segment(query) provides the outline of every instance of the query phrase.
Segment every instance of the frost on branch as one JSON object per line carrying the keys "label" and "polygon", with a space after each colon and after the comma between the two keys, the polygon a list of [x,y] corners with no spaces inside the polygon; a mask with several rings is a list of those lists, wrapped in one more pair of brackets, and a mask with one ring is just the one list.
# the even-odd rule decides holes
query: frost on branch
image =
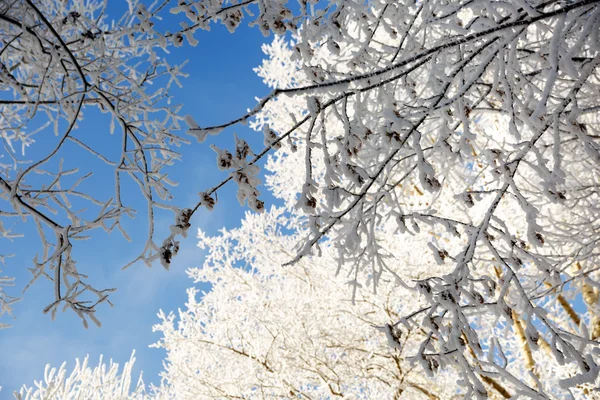
{"label": "frost on branch", "polygon": [[[203,268],[192,268],[188,272],[194,280],[211,282],[210,293],[201,294],[195,289],[189,289],[187,306],[177,314],[159,313],[160,323],[153,327],[162,337],[155,346],[167,350],[163,383],[157,394],[169,394],[176,399],[253,398],[259,392],[266,398],[307,398],[320,399],[337,397],[352,398],[387,399],[403,393],[409,398],[448,398],[465,392],[456,385],[457,375],[447,372],[440,372],[435,382],[429,382],[420,366],[411,364],[404,356],[423,338],[420,330],[406,330],[404,326],[390,327],[390,318],[401,310],[414,310],[419,303],[402,299],[408,292],[390,281],[380,286],[382,296],[375,295],[368,289],[358,292],[356,306],[347,300],[346,276],[334,277],[336,250],[329,246],[320,258],[305,258],[293,267],[282,268],[281,264],[288,259],[297,238],[303,234],[301,216],[281,209],[273,208],[260,214],[248,213],[239,228],[211,237],[199,231],[200,245],[207,250]],[[390,330],[389,338],[376,330],[382,326]],[[390,347],[388,340],[394,341],[396,347]]]}
{"label": "frost on branch", "polygon": [[[350,295],[354,301],[368,287],[378,296],[389,281],[408,291],[403,300],[420,293],[421,309],[395,311],[394,320],[377,323],[379,327],[400,322],[407,329],[424,329],[410,360],[432,374],[452,370],[459,374],[467,398],[526,396],[536,398],[572,395],[585,397],[596,384],[598,304],[575,310],[572,304],[585,287],[598,287],[598,200],[600,89],[598,40],[600,7],[596,1],[550,2],[534,0],[514,2],[383,1],[330,3],[326,1],[294,11],[279,3],[242,2],[225,8],[204,0],[185,3],[198,11],[199,27],[233,18],[232,29],[247,15],[264,31],[277,31],[278,18],[292,35],[290,43],[279,37],[264,48],[269,58],[257,71],[273,90],[247,114],[216,128],[247,122],[265,135],[265,146],[252,160],[252,165],[269,152],[267,184],[272,193],[284,201],[287,212],[305,215],[300,236],[292,235],[299,245],[284,262],[299,269],[314,247],[333,258],[331,264],[351,282]],[[578,263],[582,267],[574,277],[565,272]]]}
{"label": "frost on branch", "polygon": [[131,374],[135,360],[133,352],[128,362],[124,364],[123,369],[119,372],[119,365],[111,360],[108,365],[104,364],[101,356],[98,366],[94,367],[88,366],[89,360],[88,355],[82,361],[76,359],[74,368],[69,372],[66,367],[66,362],[57,369],[47,365],[44,372],[44,379],[35,382],[33,387],[25,385],[17,392],[13,392],[16,400],[36,400],[59,399],[63,400],[90,399],[123,400],[122,399],[136,400],[149,399],[145,392],[141,374],[133,388]]}
{"label": "frost on branch", "polygon": [[188,134],[196,137],[197,141],[201,143],[204,142],[209,134],[214,135],[218,135],[222,129],[204,129],[199,126],[195,121],[192,116],[186,115],[184,119],[189,128],[187,132]]}
{"label": "frost on branch", "polygon": [[[18,298],[10,295],[5,292],[5,288],[9,288],[14,286],[14,279],[7,276],[0,276],[0,318],[6,315],[13,316],[12,311],[12,305],[18,301]],[[0,265],[4,265],[5,260],[6,256],[0,254]],[[8,327],[9,325],[0,322],[0,329]],[[1,231],[3,228],[1,222],[0,223],[0,234],[5,233]],[[0,274],[2,271],[0,269]]]}
{"label": "frost on branch", "polygon": [[190,219],[193,214],[193,210],[189,209],[181,209],[176,212],[175,219],[175,223],[170,227],[171,233],[163,242],[157,253],[149,262],[154,261],[154,258],[158,258],[162,266],[167,270],[169,270],[172,259],[179,253],[180,243],[176,239],[177,236],[187,237],[188,230],[191,226]]}
{"label": "frost on branch", "polygon": [[[85,276],[86,266],[77,263],[73,255],[78,241],[90,238],[94,229],[103,229],[108,232],[119,231],[129,240],[121,224],[123,217],[132,217],[135,212],[129,205],[129,199],[121,189],[124,181],[130,179],[137,185],[148,204],[149,235],[145,246],[137,260],[149,260],[159,248],[154,242],[154,210],[156,206],[168,207],[170,182],[162,170],[180,157],[173,148],[187,142],[176,135],[184,118],[178,116],[179,106],[168,105],[171,84],[180,85],[179,79],[183,76],[178,66],[171,66],[159,55],[166,46],[153,28],[157,10],[129,0],[129,10],[113,22],[106,15],[106,1],[77,1],[73,2],[24,0],[0,3],[0,35],[3,44],[0,54],[0,137],[0,226],[11,227],[12,233],[0,227],[1,248],[11,247],[8,241],[28,223],[37,230],[41,245],[38,255],[32,254],[31,280],[26,289],[40,278],[50,280],[54,288],[54,298],[44,311],[54,317],[58,309],[71,310],[81,317],[85,327],[90,321],[99,324],[94,312],[98,303],[110,304],[109,295],[114,289],[98,289]],[[90,135],[83,119],[84,115],[107,120]],[[11,301],[1,295],[3,313]],[[96,159],[104,166],[97,168]]]}
{"label": "frost on branch", "polygon": [[[235,136],[235,150],[234,155],[227,150],[220,149],[213,145],[210,146],[217,155],[217,165],[220,170],[228,171],[231,170],[228,180],[232,180],[238,185],[237,198],[242,207],[247,201],[250,208],[257,212],[264,212],[264,202],[258,199],[260,192],[257,187],[261,182],[258,176],[259,168],[254,162],[246,160],[251,151],[250,147],[246,141]],[[212,205],[210,200],[207,201],[201,200],[201,204],[212,210]],[[200,194],[204,199],[208,194]]]}

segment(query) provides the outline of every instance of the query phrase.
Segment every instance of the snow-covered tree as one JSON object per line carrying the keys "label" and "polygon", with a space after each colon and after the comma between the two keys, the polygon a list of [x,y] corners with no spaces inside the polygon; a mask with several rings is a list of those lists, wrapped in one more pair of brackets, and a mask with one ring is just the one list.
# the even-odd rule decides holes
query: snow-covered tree
{"label": "snow-covered tree", "polygon": [[309,264],[320,265],[311,255],[323,257],[350,281],[350,298],[357,302],[366,286],[379,296],[389,281],[408,291],[397,294],[400,304],[419,295],[420,308],[409,311],[402,309],[393,324],[401,332],[423,330],[418,345],[406,354],[428,371],[454,369],[469,399],[487,396],[486,379],[495,379],[513,395],[541,398],[588,393],[598,376],[598,252],[598,200],[600,88],[599,5],[597,1],[477,1],[434,1],[304,2],[299,9],[277,2],[261,3],[252,11],[254,1],[235,3],[223,8],[208,1],[180,2],[172,12],[184,12],[193,24],[183,29],[188,36],[217,18],[233,30],[246,13],[261,30],[292,34],[267,48],[272,58],[258,71],[274,90],[245,115],[225,124],[203,128],[187,120],[199,140],[238,123],[250,122],[264,133],[265,148],[254,151],[238,138],[234,150],[216,149],[218,166],[230,173],[225,180],[204,192],[193,211],[203,204],[212,209],[216,191],[231,179],[239,185],[238,199],[258,212],[265,209],[260,197],[257,162],[271,152],[267,181],[275,195],[284,200],[287,212],[302,212],[299,247],[279,262],[301,271],[301,261],[310,255]]}
{"label": "snow-covered tree", "polygon": [[[157,391],[163,398],[306,398],[321,399],[338,397],[351,398],[446,399],[475,397],[468,385],[461,384],[459,376],[465,369],[441,357],[422,358],[417,350],[436,320],[432,318],[424,324],[407,327],[397,322],[403,315],[416,313],[428,304],[427,296],[414,294],[394,280],[382,277],[375,293],[367,287],[360,287],[341,274],[336,275],[336,248],[324,245],[321,257],[307,256],[293,266],[280,267],[294,252],[295,243],[304,235],[303,218],[282,208],[274,208],[262,214],[247,214],[241,227],[212,238],[199,232],[200,245],[209,251],[203,267],[187,271],[196,282],[211,282],[211,291],[200,294],[195,288],[188,291],[189,299],[185,309],[176,314],[159,313],[162,322],[154,327],[164,336],[156,345],[168,351],[161,384]],[[497,373],[488,370],[494,361],[488,358],[478,359],[476,347],[465,335],[459,339],[460,347],[447,353],[461,352],[474,367],[473,374],[481,383],[482,393],[490,398],[561,398],[566,394],[557,384],[559,379],[568,378],[577,373],[577,368],[569,365],[561,366],[554,362],[550,345],[541,339],[536,343],[541,350],[535,351],[524,335],[526,326],[522,318],[513,312],[513,324],[499,323],[497,314],[480,314],[471,323],[482,339],[484,349],[493,353],[507,369]],[[409,272],[415,275],[436,273],[442,268],[432,260],[415,258]],[[561,310],[548,304],[551,313],[560,324],[582,316],[567,305]],[[576,399],[594,398],[594,385],[578,384],[570,389]],[[536,383],[545,393],[536,393],[518,379]],[[417,251],[420,245],[417,240],[404,243]],[[354,302],[349,295],[348,284],[355,288]]]}
{"label": "snow-covered tree", "polygon": [[13,393],[16,400],[48,400],[52,399],[71,400],[87,400],[91,399],[98,400],[140,400],[148,398],[146,394],[141,375],[132,388],[132,368],[135,361],[133,352],[129,361],[124,364],[123,369],[119,372],[119,365],[111,360],[108,365],[104,364],[101,356],[97,367],[88,367],[89,357],[85,357],[81,363],[78,359],[70,373],[66,370],[66,362],[61,365],[59,369],[53,368],[48,365],[45,370],[43,380],[36,381],[33,387],[25,386],[18,392]]}
{"label": "snow-covered tree", "polygon": [[[178,46],[195,42],[194,32],[217,20],[234,30],[246,16],[265,33],[287,34],[264,48],[270,57],[257,71],[274,90],[240,119],[204,129],[187,116],[188,131],[200,140],[236,124],[249,122],[264,134],[265,148],[253,151],[243,139],[235,137],[235,150],[215,148],[218,166],[228,174],[225,180],[202,192],[196,205],[180,212],[172,233],[158,251],[166,267],[177,248],[176,235],[188,231],[190,216],[201,206],[216,207],[216,192],[230,180],[238,184],[238,200],[262,214],[247,216],[242,227],[210,239],[201,233],[201,244],[210,250],[204,268],[189,271],[194,279],[212,283],[212,291],[198,300],[193,289],[186,308],[176,316],[162,314],[160,345],[169,351],[160,395],[175,398],[331,398],[340,395],[357,398],[453,398],[594,398],[598,384],[600,321],[598,310],[598,199],[600,90],[600,1],[513,1],[300,1],[298,6],[276,1],[179,1],[169,10],[187,17],[179,32],[164,34],[164,40]],[[258,164],[268,153],[266,186],[285,204],[268,212],[260,198]],[[151,29],[152,15],[141,12],[142,25]]]}
{"label": "snow-covered tree", "polygon": [[[32,254],[31,283],[42,277],[52,280],[55,298],[44,310],[53,316],[60,307],[73,310],[86,322],[87,317],[98,323],[93,313],[97,304],[109,301],[108,296],[113,289],[98,289],[84,276],[85,266],[77,266],[72,256],[72,247],[77,240],[87,239],[93,229],[119,230],[128,238],[121,225],[121,218],[135,212],[121,191],[123,180],[129,176],[139,187],[148,204],[149,238],[140,258],[149,262],[159,247],[153,243],[153,209],[169,198],[168,188],[171,183],[160,170],[180,156],[173,148],[186,141],[176,136],[181,118],[177,114],[179,107],[168,105],[169,87],[182,76],[178,66],[170,66],[156,51],[167,43],[156,36],[148,19],[154,15],[135,0],[122,3],[129,7],[120,20],[110,21],[106,15],[107,1],[94,0],[55,1],[37,0],[1,1],[0,4],[0,137],[0,238],[0,263],[10,252],[10,240],[19,235],[23,223],[36,227],[44,250],[37,255]],[[102,121],[106,129],[90,135],[79,127],[84,116]],[[13,299],[0,290],[0,313],[9,312]],[[11,282],[2,278],[0,284]],[[99,192],[100,187],[111,188]]]}
{"label": "snow-covered tree", "polygon": [[[456,373],[430,359],[426,367],[412,356],[427,333],[423,328],[405,329],[395,323],[403,313],[414,312],[426,303],[425,298],[416,296],[392,279],[381,278],[376,294],[368,288],[357,289],[354,301],[349,297],[348,279],[341,275],[335,276],[337,249],[328,246],[320,257],[307,256],[293,266],[280,267],[294,252],[294,245],[305,232],[296,228],[303,223],[301,218],[278,207],[262,214],[248,214],[241,227],[210,238],[200,231],[201,245],[209,250],[204,267],[189,269],[189,275],[196,281],[210,282],[213,288],[198,299],[198,290],[190,289],[187,307],[177,315],[160,313],[163,322],[154,328],[164,335],[157,345],[168,350],[160,391],[170,398],[304,398],[321,399],[337,397],[371,399],[442,399],[463,398],[468,391],[456,383],[459,378]],[[479,374],[491,396],[502,396],[510,392],[498,381],[490,376]],[[425,263],[412,272],[440,269],[435,265]],[[433,380],[428,373],[430,369],[440,371]]]}

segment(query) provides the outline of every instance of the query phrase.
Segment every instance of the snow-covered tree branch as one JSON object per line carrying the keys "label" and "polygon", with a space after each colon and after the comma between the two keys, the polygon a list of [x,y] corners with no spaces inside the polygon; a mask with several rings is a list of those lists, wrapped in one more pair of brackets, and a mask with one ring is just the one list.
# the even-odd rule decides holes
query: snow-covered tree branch
{"label": "snow-covered tree branch", "polygon": [[[0,7],[0,88],[4,94],[0,100],[0,136],[2,143],[0,158],[0,234],[5,242],[19,233],[19,224],[28,223],[36,226],[44,250],[33,259],[31,283],[44,276],[54,284],[54,300],[43,310],[54,316],[59,307],[75,311],[87,326],[87,317],[97,324],[94,311],[97,304],[109,302],[108,295],[115,289],[99,289],[85,278],[85,267],[77,266],[71,252],[75,242],[87,238],[93,229],[120,230],[128,240],[120,219],[135,213],[121,192],[123,178],[127,175],[138,185],[148,204],[149,233],[147,243],[139,259],[150,260],[159,247],[154,244],[153,209],[169,198],[169,182],[161,171],[162,167],[170,164],[180,156],[172,148],[186,141],[176,135],[181,119],[177,114],[178,107],[166,104],[170,86],[183,76],[178,67],[172,66],[155,54],[159,44],[150,24],[134,23],[145,19],[136,17],[149,12],[135,1],[129,1],[129,9],[120,20],[112,23],[105,17],[106,1],[82,0],[69,2],[25,0],[1,2]],[[106,118],[105,132],[85,132],[77,128],[86,113],[86,118]],[[114,147],[104,146],[97,136],[106,134],[122,137],[114,141]],[[107,167],[105,171],[86,169],[86,161],[97,159]],[[8,309],[9,300],[0,293],[0,314]],[[4,243],[0,252],[3,257],[7,247]],[[93,188],[109,188],[101,193]],[[148,87],[153,83],[158,84],[154,90]]]}
{"label": "snow-covered tree branch", "polygon": [[111,360],[108,365],[104,364],[101,356],[98,367],[88,367],[90,358],[86,356],[82,361],[76,360],[73,368],[68,373],[65,362],[57,369],[48,365],[45,370],[43,380],[36,381],[34,387],[24,386],[19,392],[14,394],[16,400],[38,400],[61,399],[67,400],[92,399],[123,400],[121,399],[140,400],[148,398],[141,375],[132,388],[132,368],[135,361],[133,352],[129,360],[119,372],[119,365]]}
{"label": "snow-covered tree branch", "polygon": [[[412,358],[426,370],[434,371],[433,365],[452,366],[462,376],[468,397],[486,397],[485,379],[499,379],[514,394],[536,397],[578,388],[597,379],[594,300],[582,320],[572,304],[583,289],[597,291],[598,208],[597,203],[599,87],[598,1],[448,2],[306,2],[299,10],[261,2],[256,10],[246,3],[216,12],[210,1],[180,3],[174,12],[184,12],[194,24],[188,33],[214,18],[234,29],[245,11],[263,31],[292,34],[266,48],[271,58],[258,71],[274,90],[245,115],[227,123],[204,128],[191,124],[190,132],[202,142],[206,136],[247,120],[265,135],[265,148],[253,152],[237,139],[235,151],[216,149],[219,168],[231,171],[226,179],[204,192],[197,205],[215,206],[212,196],[231,179],[239,185],[238,199],[260,212],[265,208],[258,198],[257,162],[270,153],[268,181],[274,193],[284,200],[288,211],[299,210],[307,217],[298,249],[282,262],[292,269],[307,256],[336,250],[337,272],[349,277],[354,302],[366,287],[379,294],[384,281],[393,280],[400,287],[420,293],[424,307],[400,314],[393,325],[401,331],[422,328],[425,333]],[[528,361],[526,369],[502,360],[512,346],[498,329],[514,329],[529,354],[546,342],[549,355],[544,367]],[[565,371],[559,384],[541,379],[551,359]]]}
{"label": "snow-covered tree branch", "polygon": [[[273,90],[244,116],[202,128],[189,116],[185,117],[190,133],[200,141],[244,122],[263,134],[264,146],[257,150],[235,135],[231,150],[212,146],[224,178],[201,190],[197,203],[178,211],[171,233],[158,248],[150,236],[143,260],[159,259],[167,268],[180,247],[176,236],[188,232],[191,216],[202,206],[214,209],[220,188],[232,181],[238,185],[237,199],[251,208],[241,227],[211,238],[200,231],[200,244],[209,250],[204,267],[188,271],[194,280],[210,282],[213,290],[200,298],[190,289],[187,308],[177,315],[161,313],[159,346],[168,352],[162,384],[154,393],[165,398],[403,398],[593,398],[599,382],[600,290],[598,181],[600,157],[600,1],[446,1],[302,1],[292,4],[269,1],[181,1],[136,8],[138,21],[129,28],[159,46],[197,44],[197,32],[219,21],[233,32],[246,17],[264,33],[279,35],[263,48],[268,58],[256,71]],[[35,220],[48,250],[36,270],[55,281],[58,303],[65,302],[79,313],[91,311],[73,298],[85,284],[69,269],[71,240],[101,223],[96,220],[80,222],[52,183],[33,193],[24,182],[72,138],[72,128],[86,103],[97,104],[121,123],[125,154],[115,166],[117,187],[120,172],[126,171],[138,181],[152,212],[154,191],[165,193],[157,167],[176,158],[166,144],[181,119],[152,96],[166,96],[166,91],[149,94],[140,89],[146,78],[111,69],[109,89],[103,89],[93,63],[78,62],[82,44],[65,33],[58,36],[42,16],[59,15],[74,26],[83,23],[69,11],[43,10],[28,0],[4,13],[7,30],[15,25],[14,43],[26,37],[40,54],[7,67],[18,99],[34,96],[35,102],[11,104],[17,126],[34,111],[47,109],[59,128],[59,141],[48,156],[3,178],[4,195],[16,215]],[[45,73],[36,71],[37,87],[28,89],[14,72],[48,59],[58,80],[51,86]],[[180,18],[180,31],[159,34],[153,25],[164,9]],[[260,165],[266,165],[266,187],[283,202],[280,208],[266,207],[260,196]],[[125,211],[117,192],[99,214],[116,222]],[[151,125],[157,121],[136,106],[146,102],[169,116],[169,125]],[[69,215],[72,223],[59,223],[47,215],[50,201]],[[5,142],[28,142],[15,126],[4,133]],[[62,293],[61,272],[78,282]],[[178,75],[178,70],[164,65],[148,73]],[[130,43],[119,31],[101,31],[104,36]],[[68,174],[60,166],[52,182]],[[52,244],[45,237],[47,230],[56,236]],[[39,94],[50,85],[53,94]],[[105,292],[94,291],[104,301]]]}

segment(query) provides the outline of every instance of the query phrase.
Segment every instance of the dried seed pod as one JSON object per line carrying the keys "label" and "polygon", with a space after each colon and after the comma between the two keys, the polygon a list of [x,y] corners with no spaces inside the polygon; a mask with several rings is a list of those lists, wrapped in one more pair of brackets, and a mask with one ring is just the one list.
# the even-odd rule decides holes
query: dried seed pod
{"label": "dried seed pod", "polygon": [[586,283],[585,282],[582,286],[582,296],[588,308],[591,306],[595,306],[598,300],[599,296],[598,289],[593,287],[590,285]]}
{"label": "dried seed pod", "polygon": [[544,350],[545,353],[550,356],[552,355],[552,350],[549,344],[545,339],[540,336],[537,342],[539,347]]}
{"label": "dried seed pod", "polygon": [[[581,322],[579,315],[573,308],[567,300],[563,296],[559,294],[557,297],[557,300],[560,305],[566,312],[570,319],[573,321],[575,325],[579,326]],[[553,286],[548,282],[545,282],[545,286],[549,288]]]}
{"label": "dried seed pod", "polygon": [[591,339],[594,340],[600,338],[600,317],[595,315],[592,319],[591,324]]}
{"label": "dried seed pod", "polygon": [[579,316],[569,303],[562,295],[558,295],[557,299],[562,308],[566,311],[567,314],[574,323],[575,325],[579,326],[581,321],[580,317]]}
{"label": "dried seed pod", "polygon": [[578,262],[573,263],[575,264],[571,264],[571,266],[566,270],[567,274],[573,277],[580,274],[578,272],[582,270],[582,267],[580,263]]}
{"label": "dried seed pod", "polygon": [[535,364],[532,354],[531,349],[525,335],[524,322],[519,317],[518,313],[513,310],[512,313],[512,317],[515,322],[513,326],[514,326],[515,332],[522,351],[526,367],[533,372]]}

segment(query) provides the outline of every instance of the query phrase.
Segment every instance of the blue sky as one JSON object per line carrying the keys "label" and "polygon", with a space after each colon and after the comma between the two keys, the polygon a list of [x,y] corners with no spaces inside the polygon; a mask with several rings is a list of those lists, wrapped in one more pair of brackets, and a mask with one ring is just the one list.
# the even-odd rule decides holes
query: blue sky
{"label": "blue sky", "polygon": [[[41,310],[53,300],[51,282],[40,281],[28,291],[14,308],[15,320],[3,318],[2,322],[13,324],[11,328],[0,331],[0,399],[12,399],[12,392],[25,384],[32,385],[34,379],[42,379],[46,363],[58,367],[65,360],[70,367],[76,358],[83,358],[89,354],[92,365],[97,364],[100,355],[123,364],[135,348],[137,359],[134,378],[143,370],[145,383],[157,382],[164,354],[161,350],[147,348],[161,337],[151,331],[151,326],[159,321],[156,315],[159,309],[176,311],[186,300],[185,289],[193,285],[184,269],[202,264],[204,254],[196,245],[195,233],[198,227],[214,234],[222,227],[235,227],[247,209],[240,207],[235,197],[235,187],[231,185],[219,193],[219,202],[213,213],[202,210],[194,216],[189,237],[182,242],[180,254],[175,258],[170,271],[165,271],[158,263],[151,269],[139,263],[124,271],[120,268],[141,252],[146,234],[144,215],[145,201],[133,190],[128,203],[139,209],[138,218],[127,223],[133,242],[128,244],[117,231],[109,236],[101,231],[94,232],[90,240],[76,243],[75,254],[81,272],[88,274],[97,287],[117,287],[117,292],[111,296],[114,307],[101,306],[97,312],[103,328],[91,324],[87,331],[72,312],[58,313],[55,323]],[[220,26],[213,26],[211,31],[197,33],[198,46],[175,49],[167,56],[171,65],[189,59],[184,71],[190,74],[182,89],[174,91],[174,102],[184,104],[183,113],[192,115],[201,126],[223,122],[238,116],[255,105],[254,97],[266,94],[268,90],[252,70],[263,60],[260,44],[273,39],[263,37],[258,30],[242,27],[233,35]],[[253,132],[246,127],[237,126],[199,145],[191,136],[192,144],[182,149],[183,161],[170,169],[169,178],[180,183],[172,192],[175,196],[174,204],[183,207],[195,204],[199,192],[219,182],[225,175],[216,168],[215,154],[207,145],[214,143],[221,147],[232,146],[234,132],[257,144],[262,143],[262,134]],[[16,285],[9,293],[17,296],[30,279],[27,269],[40,245],[34,227],[20,224],[14,230],[25,233],[25,237],[12,241],[0,240],[1,253],[16,253],[1,268],[4,275],[17,277]],[[91,112],[79,127],[80,133],[109,141],[108,122]],[[157,216],[157,238],[165,237],[172,222],[172,213]],[[108,190],[112,190],[111,182],[100,170],[91,182],[98,191],[105,185]],[[94,168],[93,160],[78,155],[69,157],[68,162]],[[47,151],[39,137],[31,151]],[[262,196],[269,204],[273,198]]]}

